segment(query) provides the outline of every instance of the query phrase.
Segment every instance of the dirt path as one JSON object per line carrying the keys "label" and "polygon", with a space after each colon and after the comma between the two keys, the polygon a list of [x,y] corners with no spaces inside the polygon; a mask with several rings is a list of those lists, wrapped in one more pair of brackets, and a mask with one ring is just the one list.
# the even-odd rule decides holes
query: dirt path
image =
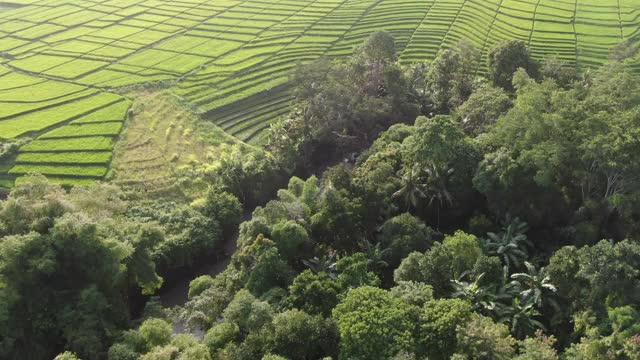
{"label": "dirt path", "polygon": [[226,239],[222,247],[219,251],[222,255],[217,257],[213,257],[211,262],[207,262],[202,265],[193,271],[187,274],[159,292],[161,302],[164,307],[182,306],[188,300],[187,295],[190,282],[196,277],[207,274],[213,277],[224,270],[231,260],[231,256],[235,251],[238,238],[237,230],[230,239]]}
{"label": "dirt path", "polygon": [[[188,299],[188,290],[190,282],[196,277],[207,274],[214,277],[225,269],[230,262],[231,257],[236,250],[239,233],[237,228],[235,232],[229,238],[224,240],[222,246],[218,251],[220,255],[212,258],[210,262],[206,262],[178,279],[168,286],[162,288],[158,294],[160,298],[162,305],[166,307],[182,306]],[[245,211],[243,215],[242,221],[250,220],[252,211]]]}

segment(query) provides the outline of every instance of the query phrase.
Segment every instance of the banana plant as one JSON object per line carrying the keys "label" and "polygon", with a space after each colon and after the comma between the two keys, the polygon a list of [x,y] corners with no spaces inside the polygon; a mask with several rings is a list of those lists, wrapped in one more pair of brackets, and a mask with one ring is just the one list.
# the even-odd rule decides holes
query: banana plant
{"label": "banana plant", "polygon": [[516,218],[503,228],[498,234],[491,232],[487,234],[488,237],[482,240],[483,245],[485,250],[488,255],[500,257],[504,263],[509,268],[519,268],[528,257],[527,247],[532,245],[527,239],[526,232],[528,228],[527,224]]}
{"label": "banana plant", "polygon": [[536,269],[536,267],[528,262],[524,262],[527,272],[515,273],[511,275],[512,283],[515,288],[518,289],[520,297],[524,300],[531,300],[540,309],[544,304],[548,304],[556,311],[560,311],[560,306],[554,298],[557,292],[557,288],[551,283],[549,274],[548,276],[545,268]]}

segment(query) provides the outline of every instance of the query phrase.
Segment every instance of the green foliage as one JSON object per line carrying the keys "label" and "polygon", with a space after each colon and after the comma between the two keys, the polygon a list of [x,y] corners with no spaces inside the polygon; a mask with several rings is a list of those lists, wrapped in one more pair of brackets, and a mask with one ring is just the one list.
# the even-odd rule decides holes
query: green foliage
{"label": "green foliage", "polygon": [[433,118],[417,117],[415,125],[416,133],[406,138],[403,142],[403,173],[418,172],[412,177],[417,178],[416,182],[420,187],[424,200],[436,218],[436,225],[440,225],[440,213],[445,207],[450,209],[447,215],[454,217],[464,210],[473,193],[470,189],[472,177],[476,167],[479,156],[476,146],[448,116],[437,116]]}
{"label": "green foliage", "polygon": [[204,339],[204,343],[208,347],[210,354],[215,354],[216,351],[225,347],[229,343],[237,339],[239,335],[240,331],[239,326],[235,323],[225,321],[217,324],[207,331]]}
{"label": "green foliage", "polygon": [[287,264],[281,257],[276,248],[270,248],[260,255],[252,268],[247,281],[247,288],[254,293],[260,295],[274,287],[286,287],[289,283],[291,271]]}
{"label": "green foliage", "polygon": [[387,359],[402,351],[412,351],[414,347],[413,333],[414,329],[414,310],[401,300],[393,297],[387,291],[369,286],[351,289],[345,297],[333,311],[333,317],[337,323],[341,338],[340,345],[340,356],[346,358]]}
{"label": "green foliage", "polygon": [[471,315],[470,305],[464,301],[457,299],[442,299],[440,300],[432,300],[425,303],[420,314],[420,320],[418,342],[418,353],[423,354],[435,360],[442,359],[448,359],[455,351],[457,342],[456,337],[456,330],[458,326],[467,322]]}
{"label": "green foliage", "polygon": [[273,310],[269,304],[263,301],[258,300],[248,291],[243,289],[236,294],[223,313],[224,321],[237,325],[241,336],[245,336],[250,332],[259,330],[273,319]]}
{"label": "green foliage", "polygon": [[79,360],[79,359],[74,353],[66,351],[66,352],[60,354],[55,357],[54,360]]}
{"label": "green foliage", "polygon": [[161,273],[167,273],[176,268],[192,265],[196,259],[206,254],[210,254],[222,238],[221,224],[218,219],[208,217],[191,207],[167,201],[152,201],[154,202],[136,204],[127,210],[127,215],[135,221],[161,224],[165,237],[164,241],[153,251],[152,256]]}
{"label": "green foliage", "polygon": [[511,100],[507,94],[503,89],[494,87],[486,84],[482,84],[476,88],[466,101],[455,110],[455,116],[461,124],[462,127],[467,134],[475,137],[489,130],[498,119],[502,115],[508,111],[512,104]]}
{"label": "green foliage", "polygon": [[144,321],[138,330],[141,336],[144,340],[148,349],[151,349],[158,346],[163,346],[169,343],[171,336],[172,332],[172,328],[170,324],[165,321],[161,319],[149,319]]}
{"label": "green foliage", "polygon": [[360,252],[343,258],[338,261],[336,266],[338,274],[337,281],[342,290],[364,286],[379,286],[380,280],[374,272],[370,271],[369,262],[365,254]]}
{"label": "green foliage", "polygon": [[445,114],[464,102],[471,95],[474,69],[474,63],[477,56],[476,50],[470,42],[463,41],[453,48],[447,49],[441,49],[431,64],[425,78],[427,92],[430,96],[435,112],[441,114]]}
{"label": "green foliage", "polygon": [[381,243],[386,247],[391,248],[391,256],[390,263],[391,267],[397,266],[403,258],[413,251],[426,251],[433,241],[434,231],[428,227],[419,219],[408,213],[404,213],[388,220],[382,225],[381,232]]}
{"label": "green foliage", "polygon": [[288,221],[279,223],[274,225],[271,233],[271,237],[275,242],[279,252],[287,259],[295,259],[299,251],[300,246],[309,240],[309,237],[305,228],[296,223],[295,221],[290,220]]}
{"label": "green foliage", "polygon": [[375,62],[392,62],[396,60],[395,39],[388,33],[384,31],[375,31],[370,35],[359,50],[368,61]]}
{"label": "green foliage", "polygon": [[523,261],[528,258],[527,246],[532,244],[527,239],[526,232],[529,230],[527,224],[516,218],[503,227],[501,232],[497,233],[489,232],[486,239],[482,241],[485,252],[491,256],[496,256],[501,258],[504,264],[508,268],[512,269],[521,267]]}
{"label": "green foliage", "polygon": [[242,207],[239,201],[234,195],[211,188],[208,192],[203,206],[200,210],[207,218],[216,220],[221,226],[224,231],[228,232],[236,228],[242,219]]}
{"label": "green foliage", "polygon": [[[45,358],[54,356],[53,351],[62,343],[83,359],[93,359],[101,357],[120,329],[128,323],[128,312],[126,299],[123,295],[130,287],[139,286],[145,291],[155,291],[162,281],[156,273],[150,253],[163,239],[162,232],[154,226],[132,222],[119,218],[124,209],[120,194],[111,187],[99,186],[67,195],[60,187],[50,184],[41,177],[33,177],[18,185],[5,202],[0,203],[0,217],[5,232],[0,244],[1,312],[3,357]],[[102,201],[107,201],[100,211],[97,204]],[[25,324],[27,318],[34,320]]]}
{"label": "green foliage", "polygon": [[321,314],[325,316],[329,315],[338,302],[338,295],[340,292],[340,287],[337,282],[330,277],[326,272],[320,272],[315,274],[310,270],[305,270],[294,278],[289,290],[289,295],[288,300],[292,307],[300,309],[311,314]]}
{"label": "green foliage", "polygon": [[592,309],[601,316],[604,316],[605,304],[620,306],[631,304],[637,304],[640,285],[637,274],[640,263],[640,247],[637,243],[627,240],[617,243],[604,240],[593,246],[588,246],[578,249],[574,247],[566,247],[559,250],[551,258],[547,269],[551,282],[557,286],[559,294],[577,310]]}
{"label": "green foliage", "polygon": [[298,359],[302,360],[307,359],[317,359],[327,356],[337,356],[339,337],[336,325],[331,319],[325,319],[318,315],[313,316],[299,310],[295,309],[286,311],[275,316],[273,320],[272,351],[293,360]]}
{"label": "green foliage", "polygon": [[507,40],[497,44],[489,50],[488,57],[488,66],[490,73],[490,77],[494,85],[509,91],[513,89],[512,81],[513,75],[519,68],[525,69],[529,76],[537,79],[539,70],[539,65],[531,56],[529,50],[523,41],[515,40]]}
{"label": "green foliage", "polygon": [[457,332],[457,354],[465,355],[467,359],[487,360],[491,359],[500,360],[512,360],[515,356],[515,350],[516,340],[510,335],[508,327],[502,324],[496,324],[489,318],[474,314],[468,322],[458,325]]}
{"label": "green foliage", "polygon": [[194,279],[189,283],[188,298],[191,299],[196,296],[200,295],[204,291],[209,288],[210,288],[215,284],[214,280],[211,276],[207,275],[203,275]]}
{"label": "green foliage", "polygon": [[545,336],[541,331],[537,331],[534,337],[529,337],[519,343],[519,355],[514,359],[519,360],[555,360],[559,359],[557,351],[554,347],[556,342],[555,338],[552,336]]}
{"label": "green foliage", "polygon": [[206,289],[200,294],[195,296],[187,301],[183,308],[178,314],[180,319],[191,329],[207,329],[211,327],[214,322],[218,320],[224,310],[232,299],[234,294],[240,287],[240,282],[242,278],[237,270],[229,267],[215,277],[213,286]]}
{"label": "green foliage", "polygon": [[421,307],[428,301],[433,300],[433,291],[431,286],[423,283],[412,281],[399,281],[397,285],[389,290],[391,295],[401,299],[409,304]]}
{"label": "green foliage", "polygon": [[[532,226],[555,226],[569,223],[565,231],[569,235],[581,236],[586,223],[594,224],[606,234],[612,217],[620,216],[625,220],[630,214],[637,197],[635,180],[638,171],[636,162],[630,158],[637,150],[638,143],[632,135],[638,130],[637,112],[631,109],[638,103],[636,90],[640,83],[623,65],[611,65],[600,70],[586,87],[564,90],[551,80],[536,83],[523,72],[517,72],[517,95],[513,108],[500,118],[488,134],[480,139],[484,147],[489,149],[479,167],[474,179],[474,186],[487,196],[489,205],[495,212],[503,214],[509,213],[524,219]],[[624,234],[634,228],[633,221],[624,220]],[[601,234],[587,237],[598,239]]]}
{"label": "green foliage", "polygon": [[452,236],[446,236],[443,242],[435,242],[431,249],[423,254],[413,253],[403,260],[394,273],[395,282],[404,281],[417,281],[432,285],[435,298],[447,296],[452,291],[450,280],[459,278],[466,272],[471,271],[479,259],[483,256],[479,241],[475,236],[459,231]]}
{"label": "green foliage", "polygon": [[360,228],[362,212],[362,206],[356,199],[352,199],[345,191],[332,190],[331,188],[323,193],[318,203],[318,210],[311,218],[311,225],[313,237],[325,243],[331,243],[336,249],[352,250],[356,248],[358,241],[362,232]]}

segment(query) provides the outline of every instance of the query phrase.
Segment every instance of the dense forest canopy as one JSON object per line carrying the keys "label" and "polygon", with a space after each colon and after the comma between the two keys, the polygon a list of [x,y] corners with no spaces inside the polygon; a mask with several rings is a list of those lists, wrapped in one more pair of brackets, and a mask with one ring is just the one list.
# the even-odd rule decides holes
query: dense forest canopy
{"label": "dense forest canopy", "polygon": [[[0,358],[12,359],[102,359],[117,360],[312,359],[576,359],[640,359],[640,80],[625,60],[638,52],[629,42],[612,49],[611,62],[596,70],[579,72],[555,58],[533,60],[523,41],[503,41],[489,51],[486,75],[476,72],[477,50],[467,41],[440,51],[432,62],[402,66],[397,62],[394,39],[386,32],[376,32],[346,61],[324,59],[298,68],[294,75],[295,109],[271,128],[265,150],[239,148],[224,154],[216,168],[194,167],[179,181],[185,186],[209,186],[197,199],[148,198],[105,184],[66,190],[36,175],[17,185],[0,205]],[[166,310],[153,295],[173,273],[202,261],[213,261],[222,241],[237,235],[237,247],[228,266],[216,276],[203,275],[191,280],[185,305]],[[141,300],[147,301],[142,311],[132,311]]]}

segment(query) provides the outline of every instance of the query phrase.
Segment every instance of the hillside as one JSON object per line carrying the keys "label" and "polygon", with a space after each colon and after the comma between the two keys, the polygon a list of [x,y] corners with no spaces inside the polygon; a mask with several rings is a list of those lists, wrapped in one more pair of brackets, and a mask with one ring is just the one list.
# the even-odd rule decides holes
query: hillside
{"label": "hillside", "polygon": [[476,61],[478,73],[485,73],[488,48],[501,40],[514,38],[526,41],[536,59],[552,54],[581,70],[606,62],[609,48],[627,38],[639,36],[640,1],[471,0],[424,1],[372,0],[274,1],[184,1],[132,0],[90,1],[16,0],[0,6],[0,142],[27,137],[36,139],[21,146],[17,158],[9,156],[0,163],[0,186],[12,186],[14,179],[30,172],[40,172],[63,184],[82,184],[103,178],[109,169],[112,153],[131,103],[122,87],[154,83],[169,88],[200,114],[240,140],[252,144],[264,144],[268,125],[288,111],[290,100],[288,83],[291,71],[297,64],[323,57],[346,57],[374,30],[386,30],[395,37],[401,64],[432,60],[439,50],[467,39],[480,50]]}

